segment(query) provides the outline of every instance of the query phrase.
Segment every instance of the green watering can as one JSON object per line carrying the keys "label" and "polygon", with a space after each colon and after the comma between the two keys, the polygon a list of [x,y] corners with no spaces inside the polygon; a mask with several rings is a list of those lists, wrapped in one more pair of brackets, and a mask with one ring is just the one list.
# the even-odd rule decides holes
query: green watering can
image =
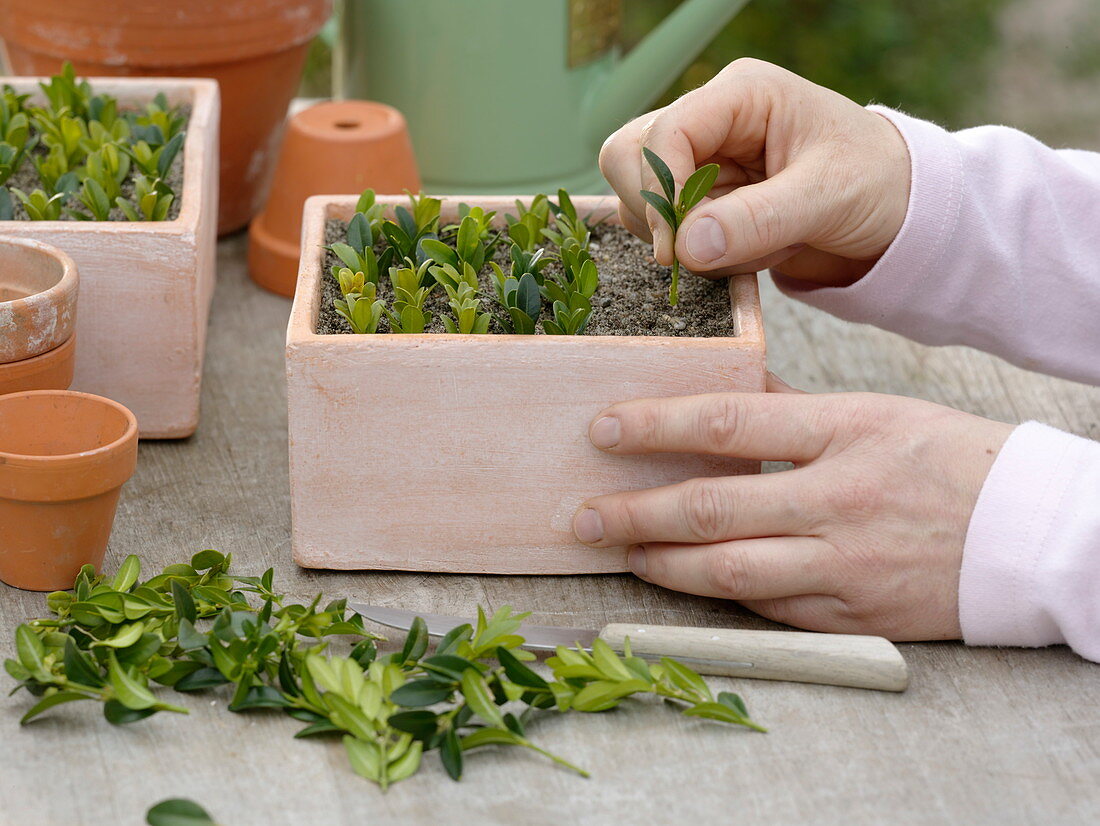
{"label": "green watering can", "polygon": [[616,47],[623,0],[342,0],[333,72],[336,97],[378,100],[397,108],[406,116],[426,191],[476,194],[554,192],[561,186],[577,194],[607,191],[596,164],[599,147],[607,136],[650,104],[745,4],[748,0],[686,0],[624,58]]}

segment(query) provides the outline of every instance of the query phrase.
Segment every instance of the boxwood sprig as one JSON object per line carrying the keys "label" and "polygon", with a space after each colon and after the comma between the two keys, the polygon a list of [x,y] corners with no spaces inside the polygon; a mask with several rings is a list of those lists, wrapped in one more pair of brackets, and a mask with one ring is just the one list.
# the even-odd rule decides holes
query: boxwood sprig
{"label": "boxwood sprig", "polygon": [[[400,647],[380,655],[377,640],[341,598],[324,604],[322,594],[302,605],[275,591],[271,568],[258,577],[231,575],[231,557],[208,549],[143,581],[138,557],[128,556],[114,576],[97,575],[90,565],[81,570],[72,590],[55,592],[45,598],[51,615],[18,626],[15,636],[16,657],[5,661],[5,670],[36,700],[21,718],[24,725],[62,704],[85,700],[98,701],[108,722],[127,725],[160,712],[187,713],[187,707],[164,701],[156,684],[182,692],[222,691],[231,712],[279,711],[305,724],[294,737],[340,737],[353,771],[383,787],[414,775],[427,752],[438,751],[445,771],[456,780],[462,778],[468,753],[488,745],[521,747],[585,777],[588,772],[537,744],[528,732],[529,723],[540,714],[609,711],[631,696],[652,694],[679,706],[686,716],[705,718],[761,731],[738,696],[724,691],[715,696],[704,680],[687,666],[667,658],[653,664],[632,655],[628,640],[621,655],[598,639],[590,650],[560,647],[546,662],[548,677],[529,666],[535,655],[523,650],[522,622],[527,615],[503,606],[490,615],[478,607],[476,623],[459,625],[442,637],[432,653],[424,620],[416,618]],[[327,651],[333,637],[352,639],[344,655]]]}
{"label": "boxwood sprig", "polygon": [[[675,190],[675,179],[666,163],[650,149],[643,147],[643,155],[657,178],[665,197],[650,190],[642,190],[640,194],[653,207],[672,230],[674,245],[676,234],[686,214],[705,197],[715,183],[719,170],[718,164],[708,164],[697,169],[686,181],[677,198]],[[678,304],[679,260],[673,257],[669,302],[673,307]]]}

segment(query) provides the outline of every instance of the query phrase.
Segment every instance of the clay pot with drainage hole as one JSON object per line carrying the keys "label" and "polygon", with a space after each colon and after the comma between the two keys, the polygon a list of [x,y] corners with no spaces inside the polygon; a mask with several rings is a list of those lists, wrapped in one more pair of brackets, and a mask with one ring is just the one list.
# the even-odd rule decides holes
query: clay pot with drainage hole
{"label": "clay pot with drainage hole", "polygon": [[69,588],[83,564],[99,567],[103,561],[121,489],[136,467],[138,431],[136,418],[128,409],[114,401],[90,394],[45,390],[0,396],[0,581],[21,589],[43,591]]}
{"label": "clay pot with drainage hole", "polygon": [[406,123],[399,111],[383,104],[366,101],[322,102],[299,112],[290,120],[266,209],[252,223],[249,230],[249,271],[253,281],[280,295],[293,296],[297,280],[303,207],[307,198],[318,194],[357,193],[368,187],[380,193],[418,192],[420,179]]}
{"label": "clay pot with drainage hole", "polygon": [[60,249],[33,239],[0,237],[0,394],[39,389],[67,389],[72,381],[75,349],[74,331],[76,318],[78,287],[77,269],[72,259]]}

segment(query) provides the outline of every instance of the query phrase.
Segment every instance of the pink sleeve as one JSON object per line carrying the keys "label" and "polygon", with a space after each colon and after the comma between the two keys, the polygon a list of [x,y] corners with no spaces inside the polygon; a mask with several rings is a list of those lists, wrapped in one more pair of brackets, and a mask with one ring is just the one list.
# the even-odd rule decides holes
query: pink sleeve
{"label": "pink sleeve", "polygon": [[964,344],[992,353],[1028,369],[1100,385],[1100,153],[1052,149],[1013,128],[987,126],[950,134],[936,125],[887,109],[871,107],[894,123],[907,142],[912,162],[911,194],[908,212],[899,235],[870,272],[849,288],[809,288],[775,273],[776,284],[787,294],[845,319],[873,324],[927,344]]}
{"label": "pink sleeve", "polygon": [[967,644],[1039,646],[1066,642],[1083,657],[1100,662],[1100,444],[1032,421],[1016,428],[1000,452],[982,488],[967,534],[960,578],[960,624]]}
{"label": "pink sleeve", "polygon": [[[912,161],[910,204],[901,232],[873,269],[852,287],[808,289],[776,273],[775,281],[787,294],[848,320],[870,323],[928,344],[965,344],[996,354],[1024,367],[1100,385],[1100,154],[1049,148],[1019,132],[1003,127],[983,127],[951,134],[930,123],[874,107],[897,126],[908,144]],[[1037,646],[1066,642],[1084,657],[1100,662],[1100,444],[1034,422],[1019,426],[1006,442],[985,482],[967,531],[959,588],[960,622],[967,644]]]}

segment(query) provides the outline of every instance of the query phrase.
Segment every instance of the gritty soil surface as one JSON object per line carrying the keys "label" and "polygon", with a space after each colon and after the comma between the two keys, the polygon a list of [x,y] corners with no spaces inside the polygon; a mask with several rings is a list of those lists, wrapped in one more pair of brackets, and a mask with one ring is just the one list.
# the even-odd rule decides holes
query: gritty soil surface
{"label": "gritty soil surface", "polygon": [[[183,146],[177,154],[165,182],[176,195],[170,206],[166,220],[175,220],[179,215],[182,205],[184,156],[186,149],[186,137]],[[36,189],[41,189],[42,185],[35,167],[30,157],[25,157],[19,170],[5,183],[9,189],[17,188],[29,195]],[[132,165],[131,175],[121,184],[122,197],[128,201],[132,198],[134,190],[134,178],[139,173],[135,165]],[[13,212],[14,220],[29,220],[19,198],[12,193]],[[87,213],[88,209],[82,205],[78,192],[70,198],[66,205],[71,209]],[[127,221],[126,215],[116,207],[110,211],[109,221]],[[190,118],[190,106],[185,104],[180,107],[180,113],[185,119],[185,131]],[[32,152],[33,155],[45,155],[47,151],[44,145],[40,143]],[[63,211],[59,220],[65,221],[81,220]]]}
{"label": "gritty soil surface", "polygon": [[[594,308],[584,335],[606,335],[700,337],[731,336],[735,334],[726,278],[713,281],[682,272],[680,282],[680,302],[675,308],[668,305],[670,270],[655,263],[650,245],[636,238],[620,226],[604,224],[593,228],[590,252],[600,274],[600,285],[592,300]],[[327,250],[323,258],[322,302],[316,332],[320,334],[352,333],[350,326],[333,308],[333,300],[340,298],[339,287],[331,274],[331,267],[340,261]],[[450,313],[444,292],[437,287],[425,306],[434,316],[428,332],[445,332],[439,315]],[[482,308],[495,314],[500,313],[487,266],[480,276],[483,299]],[[345,240],[346,223],[330,219],[326,225],[326,244]],[[384,275],[378,293],[389,303],[393,292]],[[497,259],[507,273],[507,252],[503,244],[498,249]],[[495,320],[490,327],[491,334],[505,332]],[[390,332],[384,319],[378,332]],[[543,272],[552,272],[553,264]]]}

